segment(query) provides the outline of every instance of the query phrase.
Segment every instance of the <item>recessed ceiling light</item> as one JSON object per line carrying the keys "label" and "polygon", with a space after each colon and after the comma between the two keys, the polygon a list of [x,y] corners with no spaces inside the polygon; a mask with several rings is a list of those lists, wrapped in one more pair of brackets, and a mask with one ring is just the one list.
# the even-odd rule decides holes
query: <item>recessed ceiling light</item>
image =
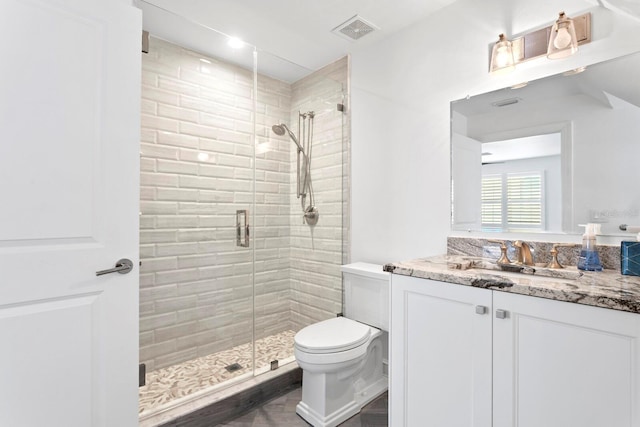
{"label": "recessed ceiling light", "polygon": [[237,49],[239,49],[245,46],[245,42],[244,42],[240,39],[236,37],[229,37],[227,44],[232,48]]}

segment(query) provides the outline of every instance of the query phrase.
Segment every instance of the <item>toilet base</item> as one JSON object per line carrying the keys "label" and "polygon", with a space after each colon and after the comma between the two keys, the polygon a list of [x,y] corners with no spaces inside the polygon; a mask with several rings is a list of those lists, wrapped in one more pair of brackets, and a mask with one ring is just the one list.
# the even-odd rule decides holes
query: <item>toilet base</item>
{"label": "toilet base", "polygon": [[315,427],[334,427],[360,412],[363,407],[382,394],[388,389],[388,380],[387,376],[383,376],[365,388],[353,394],[353,399],[334,411],[325,415],[320,414],[303,401],[296,406],[296,413],[306,420],[309,423]]}

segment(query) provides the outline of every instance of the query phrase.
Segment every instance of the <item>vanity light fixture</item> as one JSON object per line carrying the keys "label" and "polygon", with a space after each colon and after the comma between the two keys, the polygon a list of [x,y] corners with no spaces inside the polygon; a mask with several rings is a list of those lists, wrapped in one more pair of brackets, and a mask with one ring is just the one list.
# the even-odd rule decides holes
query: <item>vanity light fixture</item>
{"label": "vanity light fixture", "polygon": [[578,48],[578,43],[575,28],[574,21],[566,16],[564,12],[560,12],[558,20],[553,25],[550,34],[547,52],[547,57],[550,59],[559,59],[567,57],[577,52]]}
{"label": "vanity light fixture", "polygon": [[[537,30],[531,31],[511,40],[507,40],[504,34],[500,35],[491,52],[489,73],[496,74],[513,70],[517,64],[543,56],[553,59],[567,57],[575,53],[580,45],[591,42],[591,13],[586,13],[569,19],[564,12],[560,12],[559,17],[554,24]],[[514,60],[511,64],[509,53],[510,51]]]}
{"label": "vanity light fixture", "polygon": [[507,39],[503,33],[501,33],[498,40],[493,47],[492,52],[490,66],[490,72],[495,74],[498,73],[502,73],[511,71],[515,68],[515,64],[513,52],[512,42]]}

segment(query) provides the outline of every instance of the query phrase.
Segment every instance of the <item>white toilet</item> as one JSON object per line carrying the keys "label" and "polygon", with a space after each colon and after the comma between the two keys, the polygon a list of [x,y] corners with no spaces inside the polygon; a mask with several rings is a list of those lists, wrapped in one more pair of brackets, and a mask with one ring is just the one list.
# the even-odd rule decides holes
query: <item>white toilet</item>
{"label": "white toilet", "polygon": [[345,293],[344,310],[345,317],[337,317],[305,327],[295,335],[294,351],[297,362],[303,371],[302,400],[296,407],[296,412],[315,427],[331,427],[339,424],[357,413],[369,402],[388,389],[388,379],[383,370],[383,354],[388,346],[382,341],[388,336],[381,331],[388,331],[389,315],[389,273],[383,272],[382,266],[364,263],[356,263],[342,266]]}

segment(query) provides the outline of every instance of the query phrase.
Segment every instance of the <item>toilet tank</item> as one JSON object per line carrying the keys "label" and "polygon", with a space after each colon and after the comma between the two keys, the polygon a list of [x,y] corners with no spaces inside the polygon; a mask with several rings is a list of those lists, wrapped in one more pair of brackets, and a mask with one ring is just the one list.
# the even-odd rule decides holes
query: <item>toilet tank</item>
{"label": "toilet tank", "polygon": [[344,313],[345,317],[376,327],[385,331],[389,331],[389,313],[390,273],[384,272],[381,265],[359,262],[342,266],[344,290]]}

